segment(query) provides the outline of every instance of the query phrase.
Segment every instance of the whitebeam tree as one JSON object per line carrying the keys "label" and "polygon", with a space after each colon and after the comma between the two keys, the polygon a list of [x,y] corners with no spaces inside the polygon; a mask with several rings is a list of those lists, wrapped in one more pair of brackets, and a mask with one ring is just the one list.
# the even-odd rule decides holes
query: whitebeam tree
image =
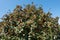
{"label": "whitebeam tree", "polygon": [[0,22],[0,39],[5,40],[57,40],[57,37],[59,32],[59,28],[58,19],[60,18],[56,17],[56,18],[51,17],[51,13],[50,12],[46,13],[43,11],[42,7],[36,8],[36,6],[32,4],[33,5],[28,4],[28,6],[27,4],[25,8],[20,7],[22,6],[17,5],[13,12],[8,15],[7,14],[3,16],[5,17],[1,19],[4,21]]}

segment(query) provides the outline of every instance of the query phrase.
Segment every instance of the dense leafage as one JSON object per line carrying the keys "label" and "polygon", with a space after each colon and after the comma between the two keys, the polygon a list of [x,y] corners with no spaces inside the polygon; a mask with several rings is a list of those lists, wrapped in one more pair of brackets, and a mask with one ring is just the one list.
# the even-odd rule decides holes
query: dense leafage
{"label": "dense leafage", "polygon": [[51,17],[51,13],[50,12],[46,13],[43,11],[42,7],[36,8],[36,7],[33,3],[32,5],[28,4],[24,9],[20,6],[18,4],[17,6],[14,10],[13,12],[8,15],[3,15],[5,16],[1,19],[4,21],[0,22],[0,39],[5,40],[3,39],[8,40],[56,40],[58,36],[59,28],[58,19],[60,18],[56,17],[56,18]]}

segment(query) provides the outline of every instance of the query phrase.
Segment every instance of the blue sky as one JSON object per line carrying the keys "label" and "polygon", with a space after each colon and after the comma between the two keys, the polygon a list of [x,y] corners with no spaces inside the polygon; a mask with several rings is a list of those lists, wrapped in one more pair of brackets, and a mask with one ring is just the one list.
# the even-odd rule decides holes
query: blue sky
{"label": "blue sky", "polygon": [[6,13],[9,12],[10,9],[11,11],[17,6],[15,5],[20,5],[24,7],[24,3],[26,5],[27,4],[31,4],[33,1],[35,5],[38,6],[42,5],[43,8],[45,12],[51,11],[53,17],[57,17],[56,16],[60,17],[60,0],[0,0],[0,18],[3,17],[4,14],[8,14]]}

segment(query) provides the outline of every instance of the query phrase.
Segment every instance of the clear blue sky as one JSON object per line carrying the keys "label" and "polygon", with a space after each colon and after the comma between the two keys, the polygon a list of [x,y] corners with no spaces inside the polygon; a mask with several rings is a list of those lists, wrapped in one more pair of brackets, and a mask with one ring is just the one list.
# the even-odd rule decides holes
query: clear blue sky
{"label": "clear blue sky", "polygon": [[38,6],[41,4],[42,4],[42,6],[45,12],[48,12],[50,8],[50,12],[51,11],[53,17],[57,17],[56,16],[60,17],[60,0],[0,0],[0,19],[5,13],[6,15],[9,9],[12,11],[16,6],[16,5],[20,5],[24,7],[23,3],[24,4],[31,4],[33,1],[35,5]]}

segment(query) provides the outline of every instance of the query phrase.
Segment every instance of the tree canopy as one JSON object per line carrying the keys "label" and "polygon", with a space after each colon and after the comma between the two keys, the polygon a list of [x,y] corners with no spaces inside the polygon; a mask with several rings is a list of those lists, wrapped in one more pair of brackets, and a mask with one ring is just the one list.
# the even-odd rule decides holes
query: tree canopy
{"label": "tree canopy", "polygon": [[42,7],[36,8],[36,7],[33,3],[32,5],[28,4],[28,6],[27,4],[25,8],[23,8],[19,5],[17,5],[15,9],[14,9],[12,13],[11,11],[11,13],[7,15],[8,14],[4,15],[5,16],[1,19],[4,21],[0,22],[0,39],[5,40],[57,40],[58,35],[59,31],[59,26],[58,21],[59,17],[54,18],[50,16],[53,15],[49,12],[46,13],[44,12]]}

